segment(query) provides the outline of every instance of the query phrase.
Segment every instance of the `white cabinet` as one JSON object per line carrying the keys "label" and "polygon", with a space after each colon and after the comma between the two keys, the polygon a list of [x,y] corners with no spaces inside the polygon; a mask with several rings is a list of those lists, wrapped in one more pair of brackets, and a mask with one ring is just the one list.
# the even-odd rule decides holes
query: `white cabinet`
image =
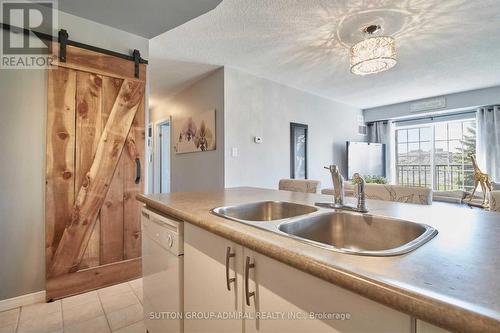
{"label": "white cabinet", "polygon": [[[185,313],[184,328],[185,332],[242,332],[242,319],[229,320],[216,318],[205,320],[206,316],[238,312],[242,308],[240,287],[242,282],[242,276],[241,272],[243,247],[188,223],[184,227],[184,309]],[[198,317],[189,319],[194,315]],[[226,269],[226,259],[228,264]]]}
{"label": "white cabinet", "polygon": [[[185,332],[344,332],[411,333],[411,318],[406,315],[296,269],[292,267],[243,247],[186,222],[185,229],[185,276],[184,291],[186,312],[201,312],[209,314],[214,312],[239,313],[244,314],[243,318],[236,318],[232,320],[215,319],[211,320],[185,320]],[[228,277],[236,280],[230,284],[231,290],[227,288],[226,262],[228,246],[235,255],[228,260]],[[248,295],[250,305],[245,304]],[[311,312],[317,316],[311,318]]]}
{"label": "white cabinet", "polygon": [[435,326],[425,322],[418,320],[417,319],[416,325],[417,329],[416,330],[417,333],[452,333],[448,331]]}
{"label": "white cabinet", "polygon": [[[349,332],[356,333],[363,332],[398,333],[411,332],[411,320],[408,316],[346,290],[263,255],[244,249],[244,262],[249,258],[254,267],[250,269],[249,290],[256,293],[250,300],[250,306],[245,305],[246,312],[260,312],[264,317],[279,316],[272,319],[257,318],[245,320],[245,332]],[[284,319],[275,319],[283,315]],[[326,319],[327,315],[335,319]],[[312,314],[316,315],[315,319]]]}

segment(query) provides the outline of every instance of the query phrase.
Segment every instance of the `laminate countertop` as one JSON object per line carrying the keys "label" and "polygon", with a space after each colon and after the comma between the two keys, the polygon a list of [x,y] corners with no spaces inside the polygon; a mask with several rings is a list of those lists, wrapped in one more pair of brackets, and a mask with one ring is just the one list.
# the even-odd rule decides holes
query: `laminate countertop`
{"label": "laminate countertop", "polygon": [[[195,225],[277,260],[392,308],[453,332],[500,332],[500,213],[465,208],[443,203],[435,203],[430,206],[366,200],[371,215],[390,216],[431,225],[440,232],[433,239],[414,251],[404,255],[389,257],[369,257],[338,253],[309,245],[281,235],[216,216],[210,212],[214,207],[268,200],[278,200],[312,205],[316,202],[333,200],[330,195],[310,194],[255,188],[244,187],[207,192],[184,192],[165,194],[138,195],[138,199],[155,210]],[[347,198],[347,202],[353,204],[355,199]]]}

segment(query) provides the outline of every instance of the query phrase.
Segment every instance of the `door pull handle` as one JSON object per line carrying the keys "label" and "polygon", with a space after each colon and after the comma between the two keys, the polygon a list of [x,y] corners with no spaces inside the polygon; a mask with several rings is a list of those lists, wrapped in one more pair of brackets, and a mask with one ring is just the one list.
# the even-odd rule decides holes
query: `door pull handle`
{"label": "door pull handle", "polygon": [[227,247],[226,256],[226,280],[227,290],[231,292],[231,288],[230,284],[235,282],[236,280],[236,278],[230,278],[229,275],[229,262],[230,258],[234,258],[235,256],[235,252],[231,253],[231,247],[229,246]]}

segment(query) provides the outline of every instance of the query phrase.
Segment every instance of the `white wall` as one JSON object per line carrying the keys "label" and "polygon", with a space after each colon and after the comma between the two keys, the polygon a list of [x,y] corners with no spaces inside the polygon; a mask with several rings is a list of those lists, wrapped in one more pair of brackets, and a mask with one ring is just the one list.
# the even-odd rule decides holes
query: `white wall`
{"label": "white wall", "polygon": [[[320,180],[323,187],[331,187],[331,176],[323,167],[330,164],[338,164],[345,177],[347,168],[345,150],[346,140],[364,141],[366,137],[357,135],[358,117],[363,113],[359,109],[242,72],[225,67],[225,183],[226,187],[243,186],[256,186],[277,189],[279,178],[290,178],[290,122],[308,124],[308,175],[310,179]],[[253,143],[254,136],[260,136],[264,139],[262,144]],[[237,148],[239,155],[235,157],[230,156],[233,147]]]}
{"label": "white wall", "polygon": [[[212,151],[178,154],[173,151],[175,137],[171,139],[171,192],[186,191],[200,191],[224,188],[224,87],[224,69],[220,68],[199,80],[171,98],[166,100],[160,100],[161,94],[155,92],[155,102],[151,112],[151,120],[155,122],[164,120],[171,116],[173,120],[172,133],[176,119],[207,111],[212,109],[216,109],[216,149]],[[161,75],[166,74],[154,70],[153,75]]]}
{"label": "white wall", "polygon": [[[500,86],[493,87],[445,95],[441,95],[446,98],[446,107],[435,111],[436,112],[441,112],[472,108],[485,105],[500,104]],[[416,101],[409,101],[406,102],[373,108],[365,109],[364,112],[365,121],[369,122],[371,121],[392,119],[411,116],[420,116],[433,112],[411,113],[410,110],[410,104]]]}
{"label": "white wall", "polygon": [[[46,72],[39,70],[0,70],[0,140],[1,144],[0,175],[0,300],[38,291],[45,289],[44,191],[46,100],[47,91],[46,82]],[[110,27],[60,12],[59,17],[59,27],[68,30],[71,39],[73,40],[127,54],[134,48],[138,48],[145,59],[148,55],[148,40]]]}

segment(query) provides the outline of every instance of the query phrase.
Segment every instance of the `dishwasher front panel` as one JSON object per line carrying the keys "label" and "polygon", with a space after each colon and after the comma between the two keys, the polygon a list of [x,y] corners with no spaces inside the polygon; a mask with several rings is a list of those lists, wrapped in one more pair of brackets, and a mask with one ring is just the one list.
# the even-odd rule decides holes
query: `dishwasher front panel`
{"label": "dishwasher front panel", "polygon": [[183,304],[183,256],[174,254],[170,251],[166,249],[165,244],[157,239],[167,240],[167,245],[173,242],[168,242],[168,238],[163,236],[170,234],[171,230],[165,231],[161,237],[163,227],[158,228],[158,224],[149,219],[143,214],[142,222],[144,231],[143,234],[143,302],[146,327],[150,333],[178,333],[183,331],[183,322],[182,318]]}

